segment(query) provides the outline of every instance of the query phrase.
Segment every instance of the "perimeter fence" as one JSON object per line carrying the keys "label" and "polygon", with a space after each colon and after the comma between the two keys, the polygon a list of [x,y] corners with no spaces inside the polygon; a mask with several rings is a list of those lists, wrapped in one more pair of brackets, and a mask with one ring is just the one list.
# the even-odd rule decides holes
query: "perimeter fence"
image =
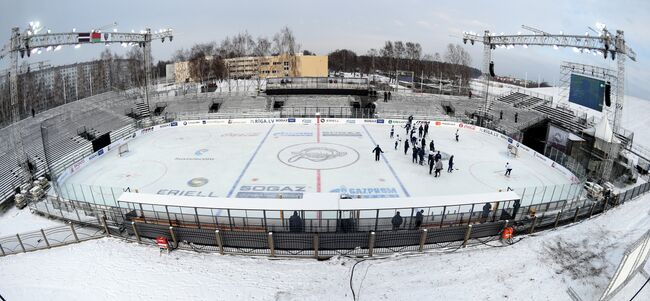
{"label": "perimeter fence", "polygon": [[[58,227],[54,230],[37,231],[10,237],[0,238],[3,256],[91,239],[107,235],[143,244],[155,245],[157,237],[165,237],[169,242],[170,248],[208,252],[277,256],[290,256],[324,258],[338,255],[351,256],[369,256],[402,252],[422,252],[428,250],[451,251],[474,245],[503,246],[500,240],[503,229],[509,226],[513,228],[516,235],[525,235],[585,220],[644,194],[650,190],[650,183],[644,183],[604,199],[596,200],[582,198],[567,202],[548,203],[517,207],[517,200],[499,202],[489,210],[472,210],[484,204],[472,204],[423,208],[393,208],[385,212],[414,212],[426,210],[421,225],[414,216],[405,216],[399,226],[395,227],[380,210],[354,210],[327,212],[300,212],[302,226],[296,227],[290,216],[284,217],[281,212],[244,210],[244,216],[233,217],[234,210],[228,209],[173,206],[157,206],[132,202],[119,202],[119,206],[109,206],[76,201],[62,200],[51,197],[30,205],[31,210],[37,213],[74,222],[71,226]],[[329,220],[331,228],[314,227],[315,222]],[[81,237],[79,227],[94,229]],[[50,233],[59,235],[53,245]],[[375,218],[365,217],[369,212],[374,212]],[[254,213],[261,213],[262,217],[253,217]],[[273,217],[274,213],[280,214],[280,217]]]}

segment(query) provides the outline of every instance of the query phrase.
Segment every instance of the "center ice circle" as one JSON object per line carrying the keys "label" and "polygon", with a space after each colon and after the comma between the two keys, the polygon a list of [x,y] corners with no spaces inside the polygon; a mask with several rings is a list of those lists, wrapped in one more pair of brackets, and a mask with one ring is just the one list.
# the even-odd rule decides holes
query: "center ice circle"
{"label": "center ice circle", "polygon": [[287,165],[297,168],[306,169],[321,170],[336,169],[348,166],[356,163],[359,159],[359,153],[355,150],[349,147],[342,145],[330,143],[303,143],[289,146],[281,150],[277,156],[279,161]]}

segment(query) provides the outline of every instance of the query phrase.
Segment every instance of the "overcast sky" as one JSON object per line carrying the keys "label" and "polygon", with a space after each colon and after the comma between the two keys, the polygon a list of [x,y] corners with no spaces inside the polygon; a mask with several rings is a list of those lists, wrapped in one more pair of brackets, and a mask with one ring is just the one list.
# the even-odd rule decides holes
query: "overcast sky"
{"label": "overcast sky", "polygon": [[[497,33],[515,34],[521,30],[522,23],[553,33],[583,34],[597,22],[605,23],[611,30],[624,29],[627,42],[638,54],[638,62],[627,61],[626,93],[649,99],[650,87],[646,83],[650,76],[650,36],[646,31],[650,26],[650,0],[610,1],[411,1],[407,0],[393,1],[376,0],[372,1],[286,1],[280,0],[258,1],[133,1],[61,1],[1,0],[0,5],[0,42],[8,42],[11,26],[25,28],[29,21],[38,21],[53,32],[72,31],[85,31],[117,21],[119,31],[139,30],[148,27],[154,29],[172,27],[175,32],[174,42],[153,43],[154,60],[168,59],[177,48],[190,48],[193,43],[220,40],[226,36],[246,30],[254,36],[271,36],[285,25],[292,28],[303,48],[322,54],[345,47],[363,55],[371,48],[380,48],[387,39],[420,42],[425,53],[443,52],[448,43],[461,43],[462,31],[482,32],[487,29]],[[497,50],[492,53],[497,74],[524,77],[527,72],[529,80],[540,77],[552,84],[558,81],[561,61],[573,61],[616,69],[616,62],[585,54],[575,54],[571,49],[531,48],[526,49]],[[63,64],[90,60],[97,57],[105,46],[93,45],[74,49],[68,47],[57,53],[44,53],[30,58],[31,62],[47,60],[52,64]],[[482,58],[482,45],[465,45],[472,55],[472,65],[480,69]],[[111,51],[124,53],[122,46],[110,46]],[[7,68],[8,61],[2,60],[0,68]]]}

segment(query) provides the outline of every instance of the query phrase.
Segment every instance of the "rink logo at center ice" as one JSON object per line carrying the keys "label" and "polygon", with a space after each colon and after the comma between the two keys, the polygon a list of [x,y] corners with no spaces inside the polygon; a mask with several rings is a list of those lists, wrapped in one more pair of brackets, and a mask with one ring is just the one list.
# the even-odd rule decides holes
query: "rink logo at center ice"
{"label": "rink logo at center ice", "polygon": [[359,153],[355,150],[349,147],[343,145],[328,143],[307,143],[289,146],[283,149],[278,153],[278,159],[285,164],[293,167],[305,169],[335,169],[348,166],[357,162],[359,158]]}

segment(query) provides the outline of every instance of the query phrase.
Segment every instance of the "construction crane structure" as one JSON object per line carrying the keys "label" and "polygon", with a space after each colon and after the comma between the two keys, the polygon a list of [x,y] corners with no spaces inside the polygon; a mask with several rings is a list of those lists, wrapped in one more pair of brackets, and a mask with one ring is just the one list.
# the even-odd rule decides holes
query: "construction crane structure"
{"label": "construction crane structure", "polygon": [[[553,34],[522,24],[522,28],[533,32],[531,34],[497,35],[486,30],[482,36],[472,32],[463,32],[463,41],[466,45],[468,41],[473,45],[476,41],[484,44],[483,66],[483,74],[488,77],[491,60],[491,51],[498,48],[512,48],[519,45],[525,48],[532,46],[544,46],[556,48],[569,47],[576,49],[580,52],[589,52],[602,55],[605,60],[609,56],[613,60],[617,60],[617,83],[614,104],[612,125],[614,132],[619,132],[622,120],[622,112],[624,105],[625,62],[627,57],[636,62],[636,54],[626,43],[623,30],[617,30],[614,35],[603,25],[599,26],[600,31],[595,35],[583,34],[585,35]],[[489,83],[485,86],[486,102],[483,110],[485,114],[489,113],[491,101],[487,95]]]}
{"label": "construction crane structure", "polygon": [[172,29],[162,29],[153,33],[150,28],[137,32],[119,32],[115,29],[108,32],[102,32],[103,29],[117,26],[116,22],[88,32],[77,32],[75,28],[71,32],[53,33],[49,30],[40,33],[43,29],[39,22],[30,22],[28,28],[21,32],[20,28],[16,27],[12,28],[10,41],[0,49],[0,60],[8,56],[10,61],[9,75],[10,83],[10,105],[12,113],[12,132],[10,136],[18,164],[22,171],[24,182],[29,183],[32,178],[32,172],[29,167],[29,159],[24,149],[19,129],[15,123],[20,120],[20,115],[18,101],[18,62],[19,58],[29,57],[33,54],[39,53],[43,48],[47,51],[56,51],[67,45],[72,45],[77,48],[84,44],[94,44],[101,45],[118,44],[142,47],[144,56],[143,60],[145,73],[145,99],[148,107],[149,103],[149,85],[151,81],[151,44],[153,40],[160,39],[163,43],[166,39],[173,41]]}

